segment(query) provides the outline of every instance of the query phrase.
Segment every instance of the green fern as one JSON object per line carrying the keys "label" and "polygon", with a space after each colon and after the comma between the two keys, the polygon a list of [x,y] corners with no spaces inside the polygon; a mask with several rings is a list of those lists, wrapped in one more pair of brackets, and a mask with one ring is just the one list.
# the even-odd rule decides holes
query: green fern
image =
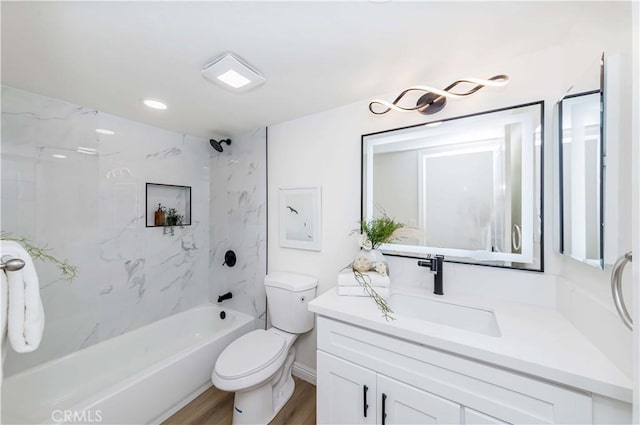
{"label": "green fern", "polygon": [[397,239],[393,237],[393,233],[404,226],[403,224],[395,221],[384,214],[380,217],[374,218],[368,221],[363,218],[360,222],[360,229],[354,229],[353,233],[360,233],[365,234],[371,243],[373,249],[377,249],[382,244],[391,242]]}

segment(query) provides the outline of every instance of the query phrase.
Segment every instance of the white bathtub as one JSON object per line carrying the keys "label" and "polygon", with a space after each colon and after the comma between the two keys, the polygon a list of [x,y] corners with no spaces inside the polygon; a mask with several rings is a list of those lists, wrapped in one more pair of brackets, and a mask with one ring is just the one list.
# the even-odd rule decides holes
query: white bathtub
{"label": "white bathtub", "polygon": [[211,385],[210,377],[217,357],[228,344],[242,335],[254,329],[254,319],[248,315],[225,309],[226,319],[220,319],[221,308],[208,304],[175,315],[12,376],[4,380],[2,387],[2,424],[51,424],[74,423],[139,424],[160,423]]}

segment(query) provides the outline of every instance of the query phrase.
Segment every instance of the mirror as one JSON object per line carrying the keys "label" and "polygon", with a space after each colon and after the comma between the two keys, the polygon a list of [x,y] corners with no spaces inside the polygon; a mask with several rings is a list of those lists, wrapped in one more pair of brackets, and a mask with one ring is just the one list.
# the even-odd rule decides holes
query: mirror
{"label": "mirror", "polygon": [[559,125],[560,227],[560,252],[586,264],[604,268],[604,213],[603,209],[604,185],[603,181],[604,169],[604,128],[603,124],[604,104],[603,79],[604,62],[601,60],[600,89],[582,93],[567,95],[558,104]]}
{"label": "mirror", "polygon": [[603,222],[602,201],[603,192],[602,129],[601,110],[602,98],[600,90],[566,97],[559,103],[560,129],[560,204],[561,232],[560,251],[579,261],[603,268]]}
{"label": "mirror", "polygon": [[362,217],[367,220],[384,214],[412,228],[411,236],[379,247],[385,254],[422,258],[436,254],[445,255],[445,261],[543,271],[542,218],[542,137],[543,101],[361,136],[362,137]]}

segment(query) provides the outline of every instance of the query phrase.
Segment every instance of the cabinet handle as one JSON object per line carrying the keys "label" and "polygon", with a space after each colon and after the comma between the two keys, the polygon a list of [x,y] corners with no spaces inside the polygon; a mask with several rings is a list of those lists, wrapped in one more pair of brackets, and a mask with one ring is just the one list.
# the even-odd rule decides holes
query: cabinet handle
{"label": "cabinet handle", "polygon": [[366,419],[367,416],[368,405],[367,402],[367,396],[368,386],[364,385],[363,388],[363,414]]}
{"label": "cabinet handle", "polygon": [[385,425],[386,415],[387,417],[386,410],[386,401],[387,395],[384,393],[382,393],[382,425]]}

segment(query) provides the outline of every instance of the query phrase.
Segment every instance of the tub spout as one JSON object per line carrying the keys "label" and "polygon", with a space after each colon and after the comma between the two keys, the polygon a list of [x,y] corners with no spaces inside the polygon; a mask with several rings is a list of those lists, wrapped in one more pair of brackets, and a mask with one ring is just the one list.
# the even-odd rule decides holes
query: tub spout
{"label": "tub spout", "polygon": [[219,296],[217,302],[220,303],[228,299],[231,299],[232,297],[232,293],[230,292],[228,292],[224,294]]}

